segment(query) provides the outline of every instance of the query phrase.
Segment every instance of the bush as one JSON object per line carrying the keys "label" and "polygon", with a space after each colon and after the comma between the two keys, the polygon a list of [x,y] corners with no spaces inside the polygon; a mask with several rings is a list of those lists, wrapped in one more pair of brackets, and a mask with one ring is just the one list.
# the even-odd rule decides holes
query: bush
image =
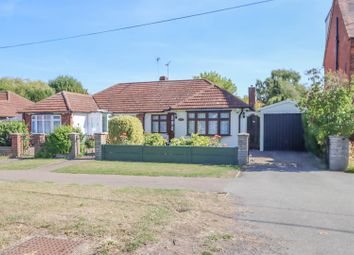
{"label": "bush", "polygon": [[304,134],[305,146],[307,150],[317,156],[322,156],[324,152],[320,145],[318,143],[316,138],[316,134],[315,130],[309,127],[308,122],[308,118],[306,114],[307,113],[303,114],[302,120],[304,129]]}
{"label": "bush", "polygon": [[55,156],[58,154],[68,154],[70,151],[72,144],[70,140],[69,134],[72,133],[79,133],[81,141],[83,136],[80,129],[78,128],[74,128],[70,126],[60,126],[54,130],[54,132],[48,135],[44,144],[42,148],[35,156],[39,158],[50,158]]}
{"label": "bush", "polygon": [[0,146],[11,146],[11,139],[10,134],[15,133],[20,133],[25,135],[25,141],[27,141],[28,143],[29,137],[29,132],[27,126],[21,121],[1,121],[0,124]]}
{"label": "bush", "polygon": [[109,143],[114,144],[133,144],[142,145],[144,142],[144,134],[143,127],[141,121],[137,118],[132,116],[126,115],[122,115],[113,118],[109,120],[109,130],[108,139]]}
{"label": "bush", "polygon": [[166,146],[166,141],[164,137],[160,134],[156,133],[151,134],[150,132],[149,134],[145,134],[145,138],[144,145],[147,146]]}
{"label": "bush", "polygon": [[182,138],[176,138],[172,139],[170,145],[173,146],[191,146],[210,147],[221,147],[221,145],[220,141],[221,137],[216,135],[214,137],[202,136],[201,136],[197,134],[192,134],[190,138],[180,137]]}

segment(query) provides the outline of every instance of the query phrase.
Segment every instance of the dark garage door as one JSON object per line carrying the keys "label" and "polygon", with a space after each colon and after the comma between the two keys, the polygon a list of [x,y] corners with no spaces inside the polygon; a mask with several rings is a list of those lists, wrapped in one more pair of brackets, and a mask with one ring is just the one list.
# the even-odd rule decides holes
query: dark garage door
{"label": "dark garage door", "polygon": [[304,132],[303,130],[301,114],[264,114],[264,150],[283,150],[303,151],[305,147],[304,144],[304,137],[303,139]]}

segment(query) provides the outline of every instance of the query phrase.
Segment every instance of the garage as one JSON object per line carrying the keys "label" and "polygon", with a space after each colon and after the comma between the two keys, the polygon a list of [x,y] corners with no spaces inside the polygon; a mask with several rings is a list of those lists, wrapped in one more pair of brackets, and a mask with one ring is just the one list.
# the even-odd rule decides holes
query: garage
{"label": "garage", "polygon": [[[262,151],[301,151],[305,150],[304,133],[302,122],[302,114],[296,103],[291,100],[286,100],[284,101],[261,108],[258,112],[248,116],[253,121],[248,121],[248,125],[247,129],[250,134],[251,140],[257,141],[257,128],[253,127],[251,123],[257,123],[254,119],[255,114],[259,119],[259,149]],[[253,145],[253,149],[257,147]]]}
{"label": "garage", "polygon": [[278,151],[304,151],[304,141],[303,137],[304,133],[302,123],[302,119],[301,114],[295,113],[290,114],[264,114],[264,150],[267,151],[275,150]]}

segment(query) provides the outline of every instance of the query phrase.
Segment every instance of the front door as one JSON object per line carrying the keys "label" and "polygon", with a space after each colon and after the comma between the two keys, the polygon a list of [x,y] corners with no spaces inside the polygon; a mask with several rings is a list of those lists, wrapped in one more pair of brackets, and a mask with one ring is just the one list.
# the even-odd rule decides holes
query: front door
{"label": "front door", "polygon": [[167,132],[169,139],[170,140],[174,138],[175,136],[175,123],[176,113],[168,113],[167,116]]}
{"label": "front door", "polygon": [[249,148],[252,149],[259,150],[260,148],[260,119],[259,117],[255,115],[252,115],[247,118],[247,133],[251,134],[250,135],[249,142]]}

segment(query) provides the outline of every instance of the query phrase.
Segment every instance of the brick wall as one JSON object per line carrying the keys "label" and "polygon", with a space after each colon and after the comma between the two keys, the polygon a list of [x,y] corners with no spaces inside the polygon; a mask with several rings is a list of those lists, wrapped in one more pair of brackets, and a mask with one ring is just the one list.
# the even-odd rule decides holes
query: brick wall
{"label": "brick wall", "polygon": [[73,124],[73,117],[71,113],[64,113],[66,114],[61,114],[61,117],[62,125],[68,125],[72,126]]}
{"label": "brick wall", "polygon": [[352,43],[347,33],[344,21],[337,1],[335,1],[333,9],[333,13],[331,21],[329,30],[329,34],[327,42],[324,62],[324,66],[326,71],[336,71],[336,17],[340,18],[339,19],[339,69],[348,75],[349,79],[351,72],[354,73],[354,64],[351,58],[351,52],[352,50],[354,55],[354,43]]}

